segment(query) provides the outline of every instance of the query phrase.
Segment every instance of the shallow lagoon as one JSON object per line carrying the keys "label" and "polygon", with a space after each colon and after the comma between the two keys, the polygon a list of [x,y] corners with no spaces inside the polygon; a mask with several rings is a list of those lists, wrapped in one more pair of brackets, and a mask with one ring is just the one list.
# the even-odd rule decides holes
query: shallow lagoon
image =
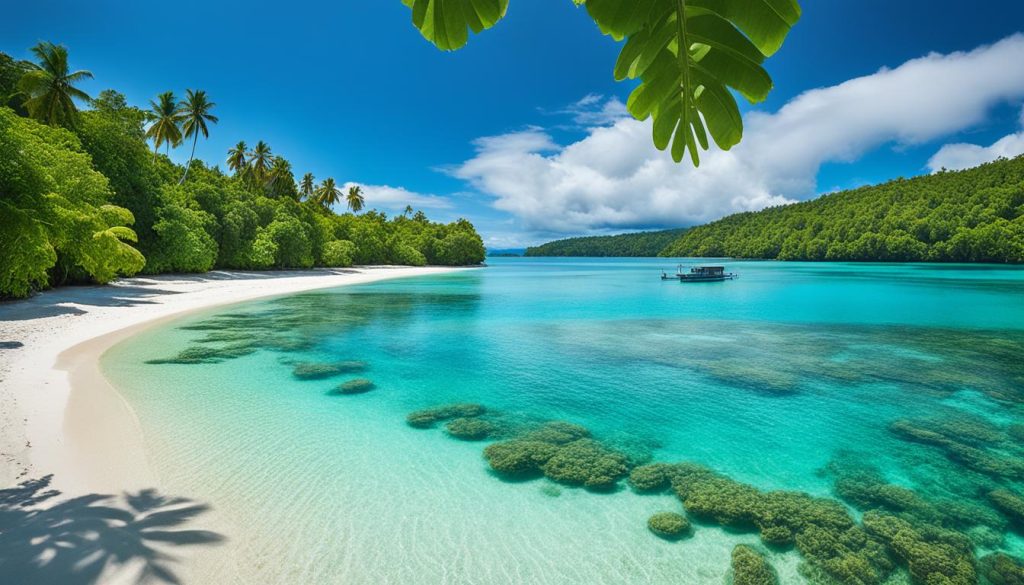
{"label": "shallow lagoon", "polygon": [[[656,512],[684,510],[676,496],[636,494],[623,481],[614,493],[596,493],[543,480],[506,481],[490,471],[480,452],[486,444],[447,437],[442,426],[424,431],[404,424],[409,411],[452,402],[478,402],[511,421],[565,420],[585,425],[604,443],[638,458],[696,462],[762,490],[785,489],[836,498],[836,479],[845,469],[871,465],[891,484],[913,489],[930,503],[974,499],[988,507],[980,488],[1017,486],[1021,478],[981,473],[936,446],[907,440],[888,429],[897,419],[967,420],[991,423],[1001,434],[1024,417],[1024,270],[1006,267],[728,262],[742,277],[729,283],[681,284],[657,279],[674,261],[651,259],[492,259],[489,269],[316,292],[246,304],[196,316],[141,334],[107,353],[103,366],[138,413],[157,471],[170,491],[210,500],[228,522],[230,538],[244,543],[242,563],[251,579],[271,583],[722,583],[727,579],[731,549],[739,542],[764,550],[784,583],[802,582],[800,554],[788,547],[765,549],[755,531],[728,529],[697,519],[691,538],[664,541],[647,530],[647,518]],[[1024,541],[1008,526],[976,548],[1024,553]],[[1011,461],[1024,461],[1013,442],[1003,440],[985,454]],[[341,383],[357,378],[371,380],[373,390],[349,396],[335,392]],[[309,364],[348,364],[324,376],[296,377]]]}

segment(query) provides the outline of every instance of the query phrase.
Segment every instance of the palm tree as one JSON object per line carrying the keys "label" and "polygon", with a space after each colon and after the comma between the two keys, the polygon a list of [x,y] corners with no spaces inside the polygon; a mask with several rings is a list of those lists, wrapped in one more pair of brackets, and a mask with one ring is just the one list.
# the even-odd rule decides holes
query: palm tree
{"label": "palm tree", "polygon": [[333,178],[327,178],[322,182],[320,186],[316,191],[316,202],[327,209],[341,200],[341,191],[337,186]]}
{"label": "palm tree", "polygon": [[363,209],[365,201],[363,196],[361,187],[358,185],[354,185],[349,188],[346,198],[348,207],[355,213],[357,213]]}
{"label": "palm tree", "polygon": [[273,160],[267,183],[270,193],[275,197],[279,197],[286,193],[289,185],[294,189],[294,179],[290,162],[283,157],[277,155]]}
{"label": "palm tree", "polygon": [[93,78],[93,74],[85,70],[68,72],[68,52],[66,47],[48,42],[41,42],[31,49],[40,62],[20,78],[19,88],[27,97],[24,105],[31,117],[50,125],[73,127],[77,121],[78,112],[74,100],[90,101],[90,96],[73,86],[80,81]]}
{"label": "palm tree", "polygon": [[214,124],[219,121],[217,117],[209,113],[216,104],[207,100],[206,91],[200,90],[194,91],[189,88],[186,92],[186,99],[183,103],[182,110],[184,119],[183,128],[185,138],[193,137],[193,145],[189,160],[179,184],[184,183],[193,159],[197,141],[200,133],[207,139],[209,135],[207,121]]}
{"label": "palm tree", "polygon": [[168,91],[157,95],[157,101],[150,100],[151,109],[145,114],[152,123],[146,131],[146,137],[152,139],[154,143],[154,161],[157,155],[159,147],[163,144],[176,147],[181,143],[182,137],[180,125],[183,116],[172,91]]}
{"label": "palm tree", "polygon": [[245,170],[248,164],[247,155],[247,144],[243,141],[239,141],[236,146],[228,151],[227,165],[229,169],[237,175]]}
{"label": "palm tree", "polygon": [[407,216],[413,213],[413,208],[411,205],[407,205],[404,210],[403,215]]}
{"label": "palm tree", "polygon": [[269,146],[262,139],[249,154],[249,159],[248,166],[249,170],[255,178],[261,184],[265,183],[268,174],[273,163],[274,157]]}
{"label": "palm tree", "polygon": [[314,177],[313,173],[306,173],[300,181],[300,194],[307,200],[313,196],[316,189]]}

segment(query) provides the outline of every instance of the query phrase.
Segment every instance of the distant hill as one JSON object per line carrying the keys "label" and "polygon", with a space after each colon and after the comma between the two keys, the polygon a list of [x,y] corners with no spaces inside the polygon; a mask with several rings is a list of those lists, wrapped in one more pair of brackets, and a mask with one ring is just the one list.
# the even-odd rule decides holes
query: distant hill
{"label": "distant hill", "polygon": [[524,255],[525,249],[523,248],[514,248],[510,249],[487,249],[486,255],[492,257],[520,257]]}
{"label": "distant hill", "polygon": [[878,185],[830,194],[810,201],[732,215],[708,224],[690,229],[661,251],[662,256],[736,257],[793,260],[978,262],[1024,263],[1024,155],[957,172],[946,171],[911,179],[899,179]]}
{"label": "distant hill", "polygon": [[617,257],[654,257],[668,245],[685,232],[686,228],[668,230],[632,233],[608,236],[594,236],[570,238],[550,242],[526,249],[525,256],[538,256]]}

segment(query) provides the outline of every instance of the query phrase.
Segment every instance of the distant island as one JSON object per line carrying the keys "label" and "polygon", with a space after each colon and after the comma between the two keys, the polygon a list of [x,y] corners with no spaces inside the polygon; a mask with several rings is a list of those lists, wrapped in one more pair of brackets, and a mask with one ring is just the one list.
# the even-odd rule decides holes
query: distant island
{"label": "distant island", "polygon": [[688,231],[659,253],[663,257],[735,257],[784,260],[973,262],[1024,263],[1024,155],[1011,159],[1002,159],[963,171],[945,171],[910,179],[899,178],[883,184],[834,193],[809,201],[752,212],[735,214]]}
{"label": "distant island", "polygon": [[491,257],[521,257],[524,255],[525,249],[521,248],[514,248],[510,249],[486,249],[486,256]]}
{"label": "distant island", "polygon": [[616,235],[576,237],[549,242],[538,246],[527,248],[524,255],[530,257],[652,257],[656,256],[670,244],[675,241],[685,232],[687,228],[678,228],[669,230],[629,233]]}
{"label": "distant island", "polygon": [[726,257],[810,261],[875,261],[1024,263],[1024,155],[1011,159],[1002,159],[963,171],[945,171],[909,179],[899,178],[886,183],[833,193],[805,202],[734,214],[695,228],[562,239],[526,249],[525,256]]}

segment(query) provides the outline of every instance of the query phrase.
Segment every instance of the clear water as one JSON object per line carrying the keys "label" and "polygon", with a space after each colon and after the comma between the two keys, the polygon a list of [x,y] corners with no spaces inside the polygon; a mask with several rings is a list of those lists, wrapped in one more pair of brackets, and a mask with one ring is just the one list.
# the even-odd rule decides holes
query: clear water
{"label": "clear water", "polygon": [[[927,498],[964,498],[958,479],[973,475],[933,448],[903,441],[887,430],[892,421],[908,417],[978,417],[1002,428],[1024,419],[1018,396],[1024,386],[1024,271],[1013,267],[727,262],[741,279],[725,283],[681,284],[657,279],[674,261],[647,259],[492,259],[490,268],[443,276],[406,279],[250,303],[192,317],[142,334],[110,350],[102,365],[138,413],[158,473],[170,492],[205,499],[226,519],[230,538],[243,545],[241,564],[252,583],[393,583],[722,583],[727,577],[730,550],[737,543],[758,543],[757,535],[698,524],[692,538],[670,543],[648,532],[645,521],[654,511],[683,511],[672,495],[639,495],[627,488],[599,494],[542,480],[507,482],[489,472],[480,443],[455,440],[440,429],[418,430],[404,424],[411,410],[447,403],[473,401],[522,419],[562,419],[586,425],[601,439],[665,461],[695,461],[763,489],[789,489],[832,497],[834,476],[824,470],[831,463],[853,459],[877,467],[890,482],[915,489]],[[295,361],[329,362],[363,360],[377,389],[365,394],[338,397],[328,392],[347,377],[299,381],[291,372]],[[270,347],[214,363],[151,363],[190,348],[219,348],[248,340]],[[798,552],[775,549],[768,556],[785,583],[800,583]],[[1019,537],[1008,530],[992,548],[1023,551]],[[209,335],[239,337],[211,344]]]}

